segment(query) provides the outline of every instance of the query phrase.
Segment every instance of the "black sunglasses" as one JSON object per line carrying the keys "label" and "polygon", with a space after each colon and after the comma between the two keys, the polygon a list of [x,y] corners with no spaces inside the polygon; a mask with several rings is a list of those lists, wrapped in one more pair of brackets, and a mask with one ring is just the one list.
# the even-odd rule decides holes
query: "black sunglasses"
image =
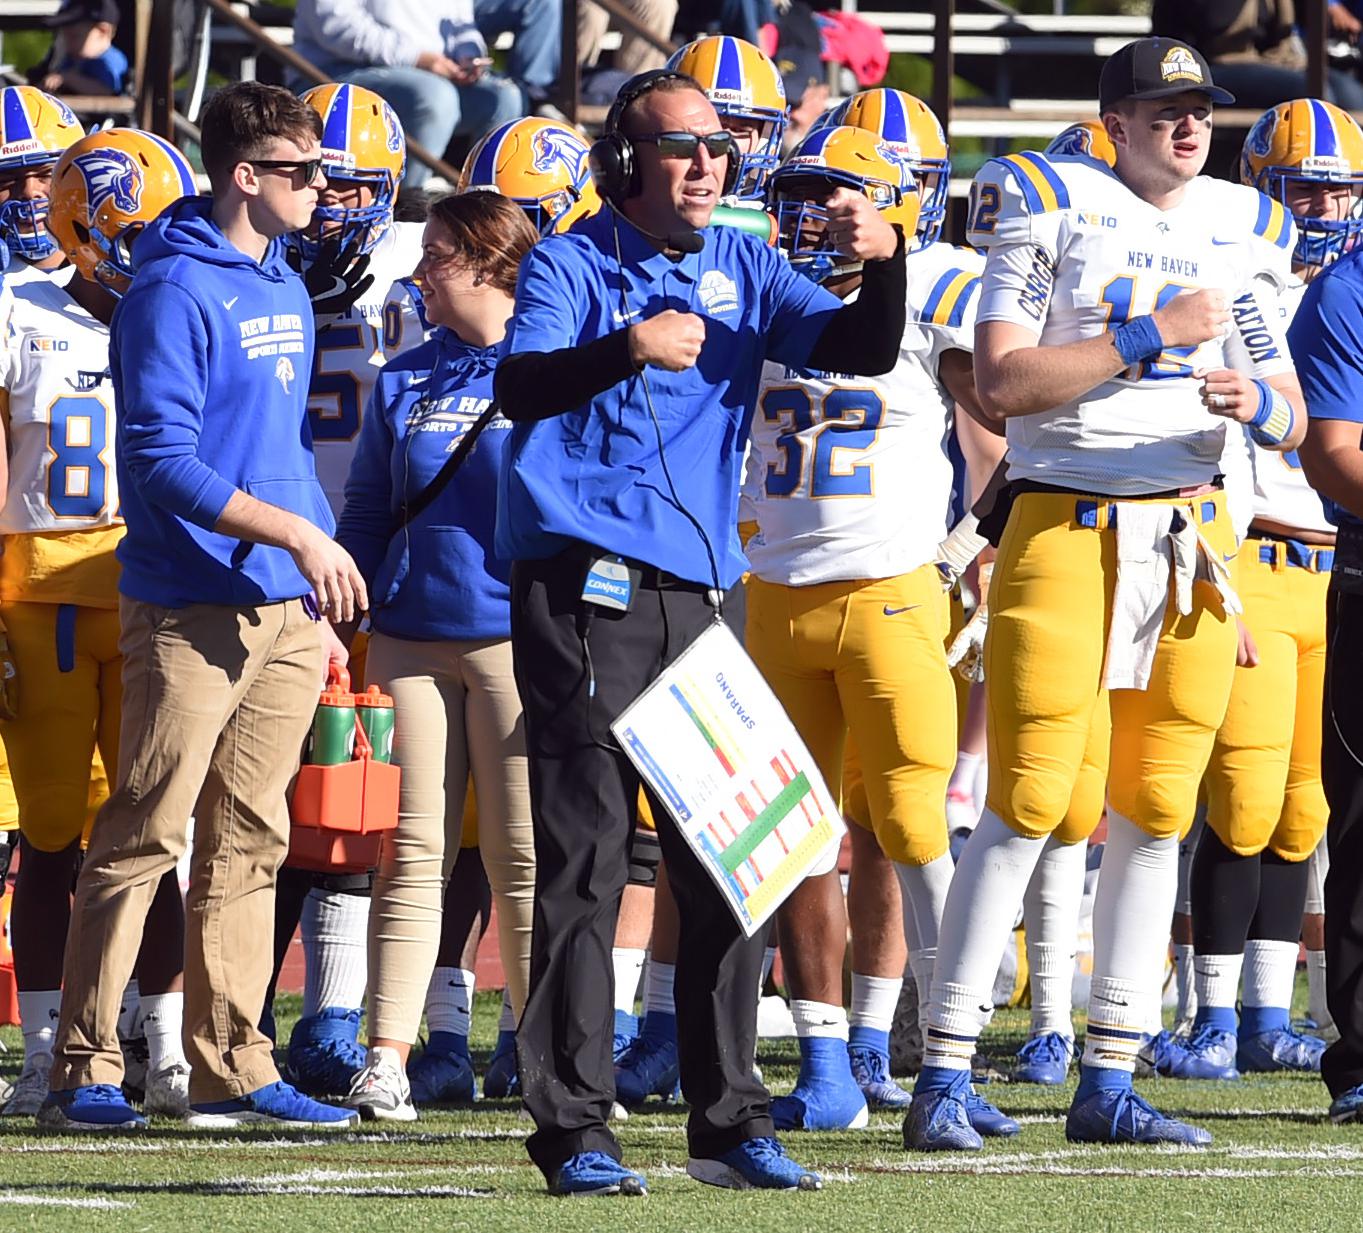
{"label": "black sunglasses", "polygon": [[723,130],[703,135],[686,132],[664,132],[630,135],[629,140],[634,143],[657,144],[661,158],[694,160],[702,143],[711,158],[718,159],[730,156],[733,151],[733,136],[729,131]]}
{"label": "black sunglasses", "polygon": [[243,160],[255,167],[289,173],[302,173],[304,186],[312,185],[324,165],[321,157],[305,160],[267,160],[261,159]]}

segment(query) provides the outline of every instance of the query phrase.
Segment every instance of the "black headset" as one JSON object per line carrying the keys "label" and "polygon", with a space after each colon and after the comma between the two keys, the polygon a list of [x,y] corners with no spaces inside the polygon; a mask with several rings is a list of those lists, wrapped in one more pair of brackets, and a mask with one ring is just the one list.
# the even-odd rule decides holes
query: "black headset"
{"label": "black headset", "polygon": [[[687,74],[668,69],[655,69],[636,75],[622,85],[605,118],[601,136],[590,148],[588,157],[591,174],[597,190],[606,201],[617,207],[628,198],[638,195],[641,190],[640,174],[632,142],[619,128],[625,113],[633,103],[667,80],[685,83],[704,93],[699,83]],[[737,161],[732,153],[727,158],[727,166],[722,192],[729,193],[737,176]]]}

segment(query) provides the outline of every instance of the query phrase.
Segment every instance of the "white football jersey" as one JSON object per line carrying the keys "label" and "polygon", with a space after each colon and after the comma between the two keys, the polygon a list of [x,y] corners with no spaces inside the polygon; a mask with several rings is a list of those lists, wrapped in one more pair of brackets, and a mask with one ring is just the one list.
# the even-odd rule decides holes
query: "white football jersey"
{"label": "white football jersey", "polygon": [[0,513],[0,532],[7,534],[84,530],[121,524],[115,458],[114,394],[109,374],[109,329],[82,309],[55,280],[43,276],[7,281],[0,324],[0,397],[4,397],[9,473],[7,499]]}
{"label": "white football jersey", "polygon": [[[1060,345],[1090,338],[1162,306],[1183,290],[1223,290],[1238,309],[1233,327],[1250,358],[1250,376],[1264,378],[1293,370],[1275,295],[1288,279],[1296,231],[1283,207],[1253,189],[1202,176],[1191,181],[1179,206],[1163,211],[1133,194],[1107,165],[1086,158],[1051,157],[1025,152],[986,162],[972,186],[969,233],[972,244],[988,250],[977,320],[1013,322],[1038,335],[1042,345]],[[1008,420],[1009,477],[1116,496],[1133,496],[1209,483],[1219,471],[1229,422],[1206,411],[1193,372],[1228,366],[1226,338],[1191,347],[1171,348],[1059,408]]]}
{"label": "white football jersey", "polygon": [[984,261],[970,250],[939,244],[908,257],[907,323],[898,362],[890,373],[876,378],[794,370],[767,362],[752,426],[742,509],[760,528],[745,548],[755,574],[766,581],[798,587],[829,581],[894,577],[932,561],[947,528],[954,477],[945,442],[952,429],[954,402],[938,378],[939,359],[946,350],[973,350],[973,319]]}
{"label": "white football jersey", "polygon": [[402,309],[388,310],[389,289],[394,281],[411,275],[421,255],[422,224],[398,222],[388,228],[370,255],[369,272],[374,275],[374,283],[349,310],[318,330],[308,404],[318,478],[338,518],[344,503],[344,490],[363,417],[379,370],[395,350],[385,345],[385,335],[419,337],[419,329],[404,318]]}

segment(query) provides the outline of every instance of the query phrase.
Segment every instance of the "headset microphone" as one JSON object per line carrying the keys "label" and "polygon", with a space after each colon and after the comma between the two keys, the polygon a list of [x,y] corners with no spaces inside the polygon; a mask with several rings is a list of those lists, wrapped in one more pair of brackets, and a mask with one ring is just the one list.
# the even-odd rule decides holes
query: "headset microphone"
{"label": "headset microphone", "polygon": [[704,247],[704,239],[700,232],[692,230],[670,233],[664,238],[668,249],[684,254],[692,254],[701,252]]}

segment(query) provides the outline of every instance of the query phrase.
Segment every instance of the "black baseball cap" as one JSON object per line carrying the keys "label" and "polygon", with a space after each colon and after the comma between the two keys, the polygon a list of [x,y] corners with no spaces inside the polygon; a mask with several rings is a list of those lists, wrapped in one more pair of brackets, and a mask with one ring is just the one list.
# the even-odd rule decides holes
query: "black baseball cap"
{"label": "black baseball cap", "polygon": [[1234,104],[1235,98],[1231,93],[1214,85],[1208,61],[1194,48],[1182,42],[1162,37],[1149,37],[1127,44],[1109,57],[1102,68],[1099,86],[1099,111],[1105,111],[1118,102],[1129,99],[1143,100],[1169,97],[1188,91],[1198,91],[1207,95],[1211,102],[1222,105]]}
{"label": "black baseball cap", "polygon": [[48,28],[55,29],[84,22],[108,22],[115,26],[120,25],[121,15],[117,0],[63,0],[59,10],[46,20],[45,24]]}

